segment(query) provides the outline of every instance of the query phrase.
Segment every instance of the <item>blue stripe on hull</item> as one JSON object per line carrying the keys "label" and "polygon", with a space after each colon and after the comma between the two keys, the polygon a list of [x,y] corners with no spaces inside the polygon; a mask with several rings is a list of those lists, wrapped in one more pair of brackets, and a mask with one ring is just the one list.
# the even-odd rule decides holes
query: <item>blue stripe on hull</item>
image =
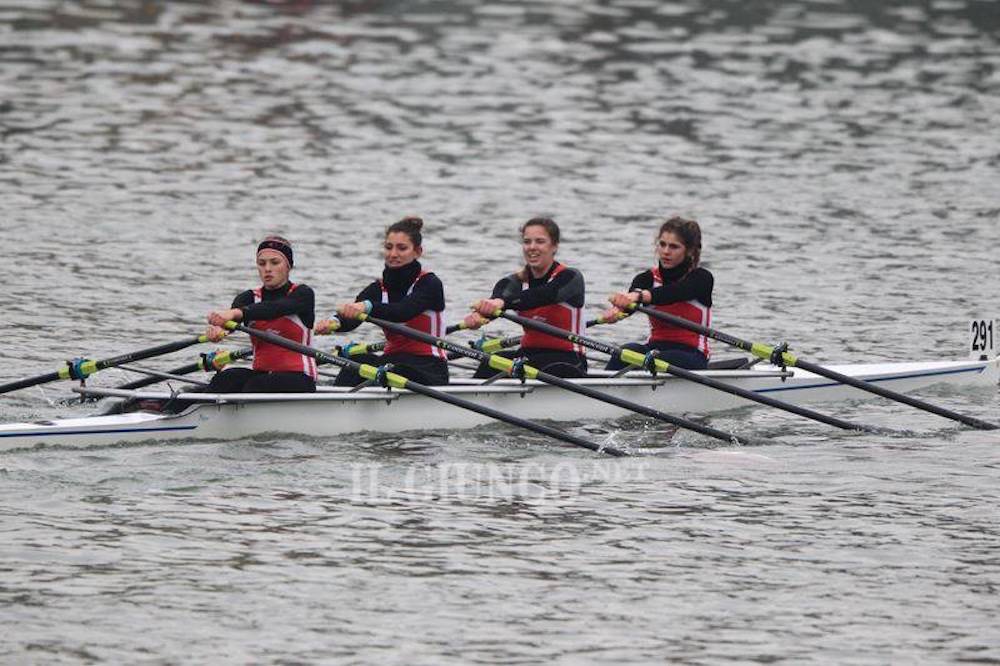
{"label": "blue stripe on hull", "polygon": [[149,432],[149,433],[173,431],[194,430],[199,426],[181,426],[150,428],[118,428],[103,430],[88,430],[51,432],[37,431],[14,433],[0,433],[0,437],[31,437],[56,436],[85,435],[108,434],[141,433]]}

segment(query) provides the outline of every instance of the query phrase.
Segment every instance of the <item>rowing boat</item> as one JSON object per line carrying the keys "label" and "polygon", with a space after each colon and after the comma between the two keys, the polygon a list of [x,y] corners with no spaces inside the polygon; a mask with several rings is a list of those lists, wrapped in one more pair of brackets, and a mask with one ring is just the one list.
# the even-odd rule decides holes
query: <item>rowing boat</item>
{"label": "rowing boat", "polygon": [[[451,429],[475,427],[491,419],[411,392],[373,386],[357,389],[323,386],[312,394],[220,394],[90,388],[74,389],[86,395],[121,400],[144,401],[183,400],[192,403],[177,414],[143,411],[0,425],[0,451],[49,446],[80,448],[125,443],[203,439],[236,440],[273,432],[320,437],[363,431],[396,432],[418,429]],[[569,422],[604,420],[628,415],[626,410],[535,381],[503,379],[490,383],[472,379],[456,379],[442,391],[525,418]],[[599,371],[575,382],[674,414],[711,414],[753,405],[742,398],[668,376],[654,376],[638,371],[619,376]],[[940,383],[958,387],[995,386],[1000,378],[1000,357],[952,361],[881,363],[829,366],[839,372],[902,392],[911,392]],[[869,394],[800,369],[785,369],[763,364],[748,369],[706,370],[700,374],[762,394],[770,394],[792,404],[821,403],[871,398]]]}

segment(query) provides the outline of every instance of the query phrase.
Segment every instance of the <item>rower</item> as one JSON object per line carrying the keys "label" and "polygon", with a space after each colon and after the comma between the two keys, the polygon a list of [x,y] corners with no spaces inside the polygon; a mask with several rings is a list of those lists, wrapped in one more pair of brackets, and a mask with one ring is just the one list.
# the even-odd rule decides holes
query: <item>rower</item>
{"label": "rower", "polygon": [[[583,330],[582,311],[585,295],[585,283],[582,273],[555,260],[560,240],[559,226],[551,218],[537,217],[531,219],[521,227],[522,250],[525,266],[518,271],[497,281],[490,298],[477,301],[472,306],[474,311],[463,320],[464,328],[475,329],[486,323],[500,309],[514,310],[531,319],[539,319],[553,325],[580,334]],[[584,377],[587,371],[587,361],[583,348],[574,343],[529,329],[525,329],[519,349],[500,352],[506,358],[520,358],[530,365],[553,375],[565,378]],[[482,365],[474,375],[479,378],[490,377],[494,371]]]}
{"label": "rower", "polygon": [[[205,335],[215,342],[221,340],[227,332],[221,327],[229,320],[244,323],[252,328],[270,331],[301,344],[311,345],[311,328],[314,322],[314,292],[309,286],[290,282],[289,276],[294,264],[292,245],[281,236],[269,235],[257,245],[256,264],[261,283],[260,287],[244,291],[236,296],[230,309],[213,311],[207,316],[209,327]],[[211,393],[314,392],[317,373],[315,359],[253,337],[253,368],[230,368],[216,374],[205,391]]]}
{"label": "rower", "polygon": [[[423,219],[409,215],[386,228],[383,245],[384,267],[381,278],[372,282],[359,293],[355,301],[338,305],[336,317],[317,322],[315,333],[351,332],[361,324],[358,315],[365,314],[392,322],[401,323],[434,336],[444,336],[443,316],[445,303],[442,281],[433,273],[424,269],[419,260],[423,253],[422,240]],[[352,355],[351,360],[377,366],[392,365],[392,372],[425,385],[445,385],[450,381],[446,353],[439,348],[390,331],[385,331],[386,345],[382,355],[368,353]],[[354,369],[344,367],[335,380],[336,386],[356,386],[364,381]]]}
{"label": "rower", "polygon": [[[635,304],[650,305],[656,310],[680,317],[706,327],[710,326],[714,279],[711,273],[699,265],[702,245],[700,227],[696,221],[674,216],[662,224],[657,235],[655,254],[658,260],[656,266],[635,276],[627,292],[614,293],[608,298],[613,307],[602,314],[602,321],[613,324],[631,312],[629,307]],[[627,343],[624,348],[646,354],[654,350],[658,357],[675,366],[688,369],[706,369],[710,353],[709,338],[650,317],[650,335],[645,343]],[[605,369],[620,370],[626,366],[618,357],[613,357]]]}

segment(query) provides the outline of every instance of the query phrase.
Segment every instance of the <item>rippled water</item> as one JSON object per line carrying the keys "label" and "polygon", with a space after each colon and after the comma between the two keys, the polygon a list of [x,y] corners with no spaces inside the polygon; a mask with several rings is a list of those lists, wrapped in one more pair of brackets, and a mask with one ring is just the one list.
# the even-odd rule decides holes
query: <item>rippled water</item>
{"label": "rippled water", "polygon": [[[379,232],[403,213],[427,219],[426,261],[445,281],[452,320],[518,261],[517,223],[546,212],[563,225],[562,258],[588,275],[590,312],[650,262],[652,233],[661,218],[676,211],[702,220],[706,263],[717,276],[715,324],[747,338],[789,342],[819,362],[964,356],[969,318],[1000,316],[997,118],[1000,114],[1000,9],[993,1],[873,2],[842,0],[661,2],[650,0],[559,2],[13,2],[0,3],[0,228],[7,243],[0,357],[4,381],[53,369],[66,358],[107,356],[197,332],[205,313],[251,283],[254,241],[275,230],[296,240],[296,278],[317,288],[321,310],[354,295],[379,269]],[[0,456],[0,662],[387,662],[391,663],[772,662],[865,663],[997,661],[1000,440],[880,400],[835,407],[839,417],[910,428],[913,436],[848,435],[764,409],[715,417],[710,422],[770,443],[732,450],[640,420],[577,424],[574,433],[663,450],[660,456],[599,460],[504,427],[390,436],[363,433],[335,441],[284,438],[15,454]],[[63,386],[3,396],[2,420],[45,418],[84,410],[55,405]],[[923,397],[982,418],[1000,420],[998,394],[929,390]],[[622,342],[642,335],[637,320],[600,333]],[[110,371],[92,382],[114,384],[124,377]]]}

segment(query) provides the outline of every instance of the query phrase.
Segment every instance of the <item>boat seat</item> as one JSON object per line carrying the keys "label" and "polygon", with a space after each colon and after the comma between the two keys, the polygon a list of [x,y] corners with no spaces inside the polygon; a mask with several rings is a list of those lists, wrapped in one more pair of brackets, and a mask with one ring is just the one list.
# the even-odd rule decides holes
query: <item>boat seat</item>
{"label": "boat seat", "polygon": [[722,359],[709,362],[707,369],[712,370],[721,370],[740,369],[750,367],[756,363],[752,360],[745,357],[735,357],[737,358]]}

